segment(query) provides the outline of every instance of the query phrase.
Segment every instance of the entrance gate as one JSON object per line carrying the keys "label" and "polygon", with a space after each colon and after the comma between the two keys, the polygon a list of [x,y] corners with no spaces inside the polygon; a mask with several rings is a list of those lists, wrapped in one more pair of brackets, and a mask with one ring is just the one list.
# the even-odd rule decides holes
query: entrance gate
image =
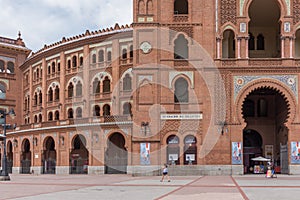
{"label": "entrance gate", "polygon": [[281,173],[286,174],[289,172],[288,165],[288,150],[287,145],[280,145],[280,159],[281,163],[280,161],[281,167],[280,165],[281,169]]}
{"label": "entrance gate", "polygon": [[115,133],[109,138],[108,143],[108,149],[106,150],[105,157],[105,173],[108,174],[126,174],[127,172],[127,160],[128,158],[127,151],[125,148],[125,140],[123,136],[119,133]]}

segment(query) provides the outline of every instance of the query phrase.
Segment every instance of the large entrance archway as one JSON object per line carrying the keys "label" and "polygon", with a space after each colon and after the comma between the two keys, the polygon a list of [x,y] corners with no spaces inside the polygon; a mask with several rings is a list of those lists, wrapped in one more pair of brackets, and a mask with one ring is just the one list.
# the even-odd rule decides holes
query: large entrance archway
{"label": "large entrance archway", "polygon": [[42,162],[43,168],[42,173],[45,174],[55,174],[56,166],[56,156],[55,143],[53,138],[52,137],[48,137],[45,141],[43,147],[44,145],[44,148],[42,158]]}
{"label": "large entrance archway", "polygon": [[[249,173],[254,172],[255,166],[253,165],[259,165],[263,163],[254,163],[250,158],[261,156],[271,159],[276,167],[277,171],[286,171],[281,167],[289,165],[286,163],[282,163],[281,156],[281,145],[287,144],[288,138],[288,131],[285,125],[289,117],[289,105],[282,93],[280,93],[277,89],[266,87],[260,87],[249,93],[243,103],[242,110],[243,117],[247,125],[246,126],[243,132],[244,156],[244,161],[245,173]],[[284,162],[288,162],[286,159]]]}
{"label": "large entrance archway", "polygon": [[30,174],[31,172],[31,158],[30,143],[28,139],[24,139],[23,143],[22,144],[21,160],[21,172],[19,173],[24,174]]}
{"label": "large entrance archway", "polygon": [[7,167],[8,173],[12,173],[13,163],[13,148],[12,143],[10,140],[7,144]]}
{"label": "large entrance archway", "polygon": [[70,166],[71,168],[70,173],[73,174],[87,174],[88,172],[88,166],[89,162],[88,158],[89,154],[87,149],[86,146],[86,140],[84,136],[82,135],[76,135],[73,140],[72,143],[72,148],[70,154]]}
{"label": "large entrance archway", "polygon": [[126,174],[127,172],[128,155],[127,151],[125,147],[125,139],[122,134],[119,133],[115,133],[110,136],[108,140],[107,149],[105,153],[105,173],[108,174]]}

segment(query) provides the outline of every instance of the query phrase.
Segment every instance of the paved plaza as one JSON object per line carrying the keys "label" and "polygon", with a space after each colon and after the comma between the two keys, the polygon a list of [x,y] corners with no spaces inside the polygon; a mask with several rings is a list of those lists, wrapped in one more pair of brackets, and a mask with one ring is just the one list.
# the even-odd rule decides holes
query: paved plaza
{"label": "paved plaza", "polygon": [[133,177],[128,175],[102,175],[98,176],[82,175],[11,175],[11,181],[4,181],[0,182],[0,199],[48,200],[54,200],[58,199],[71,200],[81,199],[88,200],[98,199],[109,200],[116,200],[120,199],[125,200],[187,200],[198,199],[221,200],[240,200],[244,199],[259,200],[266,200],[270,199],[275,200],[281,200],[285,199],[294,200],[298,200],[300,195],[300,176],[278,175],[278,178],[267,179],[263,175],[227,176],[203,176],[199,177],[183,176],[171,176],[171,182],[160,182],[160,176]]}

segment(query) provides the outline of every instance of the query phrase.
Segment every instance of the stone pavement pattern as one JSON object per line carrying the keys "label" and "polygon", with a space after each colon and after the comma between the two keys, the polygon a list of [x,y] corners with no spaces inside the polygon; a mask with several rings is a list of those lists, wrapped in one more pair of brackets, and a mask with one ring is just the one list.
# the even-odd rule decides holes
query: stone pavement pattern
{"label": "stone pavement pattern", "polygon": [[120,199],[125,200],[187,200],[199,199],[204,200],[208,199],[211,200],[244,200],[266,200],[270,199],[275,200],[281,200],[285,199],[294,200],[299,199],[300,193],[300,176],[295,176],[279,175],[278,178],[271,179],[267,179],[262,175],[237,176],[233,177],[229,176],[207,176],[197,177],[185,176],[171,177],[171,182],[160,182],[160,177],[134,177],[127,175],[103,175],[99,176],[79,175],[67,175],[63,176],[53,175],[11,175],[11,181],[5,182],[0,182],[0,199],[41,200],[55,200],[59,199],[70,200],[84,199],[85,200],[101,199],[106,200],[116,200]]}

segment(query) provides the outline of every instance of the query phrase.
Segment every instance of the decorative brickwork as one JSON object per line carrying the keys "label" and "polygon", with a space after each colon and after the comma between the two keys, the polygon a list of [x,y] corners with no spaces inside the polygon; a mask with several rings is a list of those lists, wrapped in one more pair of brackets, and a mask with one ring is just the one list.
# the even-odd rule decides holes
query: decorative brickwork
{"label": "decorative brickwork", "polygon": [[236,4],[236,0],[221,0],[221,12],[220,10],[221,16],[221,25],[223,25],[228,22],[233,22],[231,23],[236,24],[237,9]]}
{"label": "decorative brickwork", "polygon": [[293,3],[293,14],[294,16],[293,23],[296,24],[300,21],[300,1],[298,0],[294,0]]}

